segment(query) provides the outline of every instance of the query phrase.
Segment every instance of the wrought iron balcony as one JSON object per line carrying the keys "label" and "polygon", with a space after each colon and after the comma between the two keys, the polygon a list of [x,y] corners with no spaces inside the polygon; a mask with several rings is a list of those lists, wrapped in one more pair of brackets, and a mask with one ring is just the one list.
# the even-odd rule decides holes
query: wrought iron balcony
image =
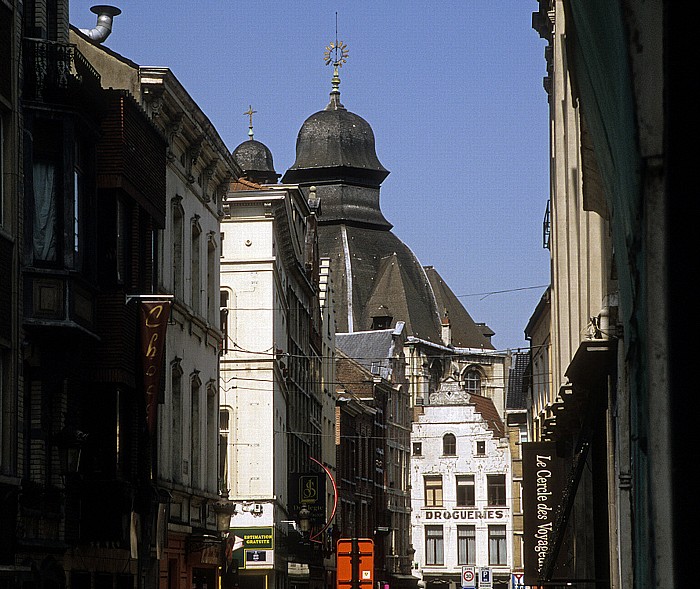
{"label": "wrought iron balcony", "polygon": [[100,89],[100,75],[74,45],[55,42],[49,40],[25,38],[26,56],[24,66],[24,76],[25,80],[24,95],[28,100],[65,102],[71,95],[71,91],[79,89]]}

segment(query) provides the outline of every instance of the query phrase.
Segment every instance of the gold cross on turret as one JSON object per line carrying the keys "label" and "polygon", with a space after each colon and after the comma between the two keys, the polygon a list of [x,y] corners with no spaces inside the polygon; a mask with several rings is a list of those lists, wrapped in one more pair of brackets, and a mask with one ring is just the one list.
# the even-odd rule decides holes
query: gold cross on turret
{"label": "gold cross on turret", "polygon": [[252,140],[253,138],[253,114],[257,114],[257,111],[253,110],[251,105],[249,105],[249,107],[248,111],[247,111],[242,114],[249,116],[249,130],[248,134],[250,139]]}

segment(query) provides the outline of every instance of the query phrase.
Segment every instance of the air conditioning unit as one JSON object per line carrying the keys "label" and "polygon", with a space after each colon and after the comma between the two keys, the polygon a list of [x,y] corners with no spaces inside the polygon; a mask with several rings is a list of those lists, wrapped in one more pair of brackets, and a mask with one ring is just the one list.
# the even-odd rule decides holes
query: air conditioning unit
{"label": "air conditioning unit", "polygon": [[255,504],[253,507],[252,513],[255,514],[262,514],[263,512],[263,505],[261,504]]}

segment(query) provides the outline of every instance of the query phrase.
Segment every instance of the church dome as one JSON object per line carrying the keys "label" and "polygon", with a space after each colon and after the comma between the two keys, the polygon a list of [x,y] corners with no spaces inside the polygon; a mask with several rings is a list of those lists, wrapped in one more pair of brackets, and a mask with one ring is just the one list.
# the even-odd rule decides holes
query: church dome
{"label": "church dome", "polygon": [[265,183],[276,183],[279,175],[275,172],[272,153],[266,145],[254,139],[250,139],[245,141],[235,148],[232,154],[234,160],[240,167],[248,179],[258,182]]}
{"label": "church dome", "polygon": [[330,174],[332,169],[336,176],[352,176],[358,179],[364,179],[378,185],[389,173],[381,164],[376,154],[374,133],[369,123],[359,116],[332,102],[327,108],[308,117],[298,133],[296,148],[296,160],[285,176],[285,182],[304,182],[309,176],[319,180],[319,171],[325,170]]}

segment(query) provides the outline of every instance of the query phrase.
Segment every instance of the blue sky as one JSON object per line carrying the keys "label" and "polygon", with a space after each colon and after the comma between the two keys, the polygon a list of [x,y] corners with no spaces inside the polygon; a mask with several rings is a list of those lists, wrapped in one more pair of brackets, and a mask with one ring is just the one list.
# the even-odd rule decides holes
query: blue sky
{"label": "blue sky", "polygon": [[[531,27],[531,13],[538,8],[535,0],[434,0],[430,2],[384,0],[339,2],[306,0],[229,2],[222,0],[183,1],[121,0],[115,2],[122,10],[105,45],[141,65],[169,67],[208,116],[231,151],[248,136],[248,117],[243,113],[253,105],[255,138],[271,148],[277,172],[282,173],[294,163],[296,135],[304,120],[327,105],[332,70],[323,63],[324,48],[335,39],[337,12],[338,36],[349,48],[349,59],[341,70],[341,100],[347,109],[365,118],[374,130],[379,159],[391,173],[382,185],[381,207],[397,234],[425,265],[433,265],[463,303],[475,321],[487,323],[496,333],[492,341],[497,349],[526,347],[523,330],[544,289],[549,280],[549,255],[542,245],[542,222],[549,192],[548,107],[541,80],[545,74],[544,42]],[[89,9],[95,1],[70,0],[70,22],[80,28],[94,28],[96,19]]]}

